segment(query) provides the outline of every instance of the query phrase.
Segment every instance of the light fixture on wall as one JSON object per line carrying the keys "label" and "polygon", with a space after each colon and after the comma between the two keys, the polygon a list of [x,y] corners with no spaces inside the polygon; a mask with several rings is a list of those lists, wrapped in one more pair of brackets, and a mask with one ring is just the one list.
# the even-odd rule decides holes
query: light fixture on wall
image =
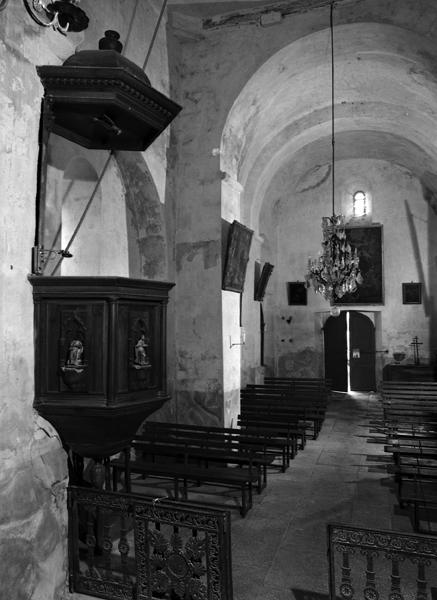
{"label": "light fixture on wall", "polygon": [[40,275],[44,274],[44,270],[46,265],[49,260],[54,259],[58,256],[65,258],[70,258],[74,256],[67,250],[61,249],[46,249],[41,246],[34,246],[32,249],[32,274]]}
{"label": "light fixture on wall", "polygon": [[89,20],[85,12],[77,6],[80,0],[58,0],[54,1],[46,0],[24,0],[25,7],[34,21],[40,25],[46,27],[50,27],[65,35],[68,31],[73,32],[78,32],[82,31],[88,27]]}
{"label": "light fixture on wall", "polygon": [[336,299],[344,296],[344,294],[356,291],[358,285],[363,281],[359,268],[359,260],[357,249],[352,248],[347,239],[345,231],[345,216],[335,214],[335,174],[334,95],[334,33],[333,20],[334,2],[332,0],[330,10],[331,67],[331,145],[332,149],[331,160],[332,204],[332,216],[322,218],[322,230],[323,234],[322,251],[316,259],[309,259],[306,281],[308,287],[312,284],[315,292],[320,294],[333,305]]}

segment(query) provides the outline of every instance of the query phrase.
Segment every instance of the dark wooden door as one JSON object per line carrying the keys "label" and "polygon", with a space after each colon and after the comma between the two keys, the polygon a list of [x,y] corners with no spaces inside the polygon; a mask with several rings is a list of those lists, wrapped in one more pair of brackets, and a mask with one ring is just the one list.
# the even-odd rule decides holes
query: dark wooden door
{"label": "dark wooden door", "polygon": [[346,339],[347,333],[346,316],[346,312],[341,312],[338,317],[329,317],[326,322],[324,328],[324,342],[325,364],[325,377],[332,380],[333,389],[339,391],[348,391],[347,360],[347,350]]}
{"label": "dark wooden door", "polygon": [[350,387],[352,391],[371,391],[376,389],[375,374],[375,330],[374,325],[370,319],[365,315],[359,312],[351,311],[349,323],[350,347]]}

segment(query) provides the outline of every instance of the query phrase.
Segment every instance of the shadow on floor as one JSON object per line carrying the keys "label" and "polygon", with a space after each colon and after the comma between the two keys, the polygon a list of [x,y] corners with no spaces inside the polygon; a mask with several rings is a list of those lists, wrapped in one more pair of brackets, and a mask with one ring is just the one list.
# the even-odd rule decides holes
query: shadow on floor
{"label": "shadow on floor", "polygon": [[[323,594],[311,591],[291,588],[291,590],[296,600],[330,600],[329,594]],[[336,600],[340,600],[338,597]],[[433,598],[432,600],[437,600]]]}

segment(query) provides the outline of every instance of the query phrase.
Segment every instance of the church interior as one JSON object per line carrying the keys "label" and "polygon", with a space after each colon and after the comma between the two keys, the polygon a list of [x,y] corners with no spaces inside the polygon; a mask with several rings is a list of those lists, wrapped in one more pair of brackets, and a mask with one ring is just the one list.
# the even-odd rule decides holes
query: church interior
{"label": "church interior", "polygon": [[[0,278],[1,367],[0,426],[0,600],[77,600],[89,597],[118,598],[324,600],[329,590],[325,543],[328,522],[418,533],[386,485],[389,479],[387,445],[368,442],[384,439],[387,414],[414,393],[407,427],[427,433],[429,461],[423,468],[431,499],[425,505],[437,509],[434,413],[437,343],[437,94],[437,3],[427,0],[0,0],[1,142],[0,180],[2,184],[0,247],[3,260]],[[191,425],[193,438],[207,427],[231,431],[251,426],[257,392],[280,396],[292,380],[297,390],[303,382],[323,382],[322,400],[310,405],[322,420],[306,408],[302,419],[313,428],[305,440],[303,434],[280,451],[297,455],[282,472],[268,469],[269,486],[259,495],[243,485],[241,515],[231,510],[232,560],[224,552],[220,570],[233,573],[219,593],[188,586],[178,574],[176,591],[120,587],[93,583],[87,594],[76,583],[70,556],[77,548],[71,538],[73,508],[81,503],[67,491],[72,482],[110,490],[112,467],[127,487],[129,452],[122,452],[138,434],[145,453],[147,428],[169,425]],[[393,566],[390,600],[432,598],[436,588],[426,588],[423,561],[419,560],[418,595],[401,595]],[[366,600],[379,600],[372,577],[372,553],[367,547]],[[342,563],[342,599],[353,600],[346,563]],[[327,277],[349,268],[342,287],[326,287]],[[82,541],[92,555],[105,527]],[[121,569],[128,568],[122,543],[118,541]],[[320,511],[311,510],[312,496],[320,493]],[[263,396],[265,430],[271,406]],[[431,540],[432,565],[437,561],[437,544]]]}

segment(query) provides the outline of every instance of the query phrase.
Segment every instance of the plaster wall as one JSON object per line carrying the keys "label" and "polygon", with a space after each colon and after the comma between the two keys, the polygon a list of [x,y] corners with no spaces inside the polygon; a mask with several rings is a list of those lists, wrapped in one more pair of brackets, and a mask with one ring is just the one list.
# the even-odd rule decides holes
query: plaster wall
{"label": "plaster wall", "polygon": [[[81,6],[90,17],[90,29],[83,34],[70,34],[63,36],[49,28],[42,28],[31,20],[22,2],[9,2],[0,15],[0,98],[2,109],[0,116],[0,176],[3,200],[0,204],[0,251],[3,259],[0,274],[0,326],[2,342],[0,349],[0,464],[0,566],[1,596],[10,600],[55,600],[66,598],[67,514],[66,500],[67,470],[66,457],[58,436],[51,426],[33,411],[34,381],[33,315],[32,290],[27,278],[31,268],[31,249],[35,241],[38,146],[38,136],[42,88],[34,66],[45,64],[60,64],[79,47],[94,48],[103,31],[112,28],[127,32],[130,13],[125,9],[134,7],[134,2],[84,1]],[[135,25],[137,40],[131,47],[143,55],[148,34],[154,26],[158,2],[141,2]],[[168,85],[165,33],[162,29],[147,71],[152,82],[161,89]],[[163,138],[150,153],[153,172],[163,196],[165,187],[165,149],[167,141]],[[120,197],[121,187],[108,183],[115,195]],[[99,274],[109,266],[100,264],[93,273]],[[107,232],[115,225],[103,222]],[[101,200],[108,189],[104,184]]]}
{"label": "plaster wall", "polygon": [[[377,363],[377,378],[380,378],[383,364],[392,360],[392,352],[402,348],[407,352],[406,362],[413,362],[412,349],[409,345],[416,334],[423,344],[420,351],[423,362],[434,358],[437,347],[434,331],[436,274],[434,268],[437,251],[437,240],[434,232],[437,221],[437,215],[425,199],[421,183],[408,170],[384,161],[368,160],[344,160],[336,164],[336,196],[342,199],[341,211],[347,214],[350,209],[353,191],[364,188],[372,198],[372,221],[383,225],[383,257],[384,305],[343,307],[372,313],[377,329],[377,349],[387,349],[390,353],[381,355]],[[329,314],[329,307],[324,299],[309,288],[307,306],[288,306],[286,281],[304,281],[309,256],[315,256],[321,248],[321,217],[330,214],[330,182],[319,173],[319,185],[308,186],[309,180],[296,183],[290,163],[278,175],[271,183],[266,197],[277,199],[272,207],[267,200],[261,213],[262,233],[278,245],[271,290],[265,308],[269,339],[266,360],[269,369],[275,373],[315,376],[323,374],[323,324]],[[402,282],[423,282],[424,296],[422,304],[402,305]]]}

